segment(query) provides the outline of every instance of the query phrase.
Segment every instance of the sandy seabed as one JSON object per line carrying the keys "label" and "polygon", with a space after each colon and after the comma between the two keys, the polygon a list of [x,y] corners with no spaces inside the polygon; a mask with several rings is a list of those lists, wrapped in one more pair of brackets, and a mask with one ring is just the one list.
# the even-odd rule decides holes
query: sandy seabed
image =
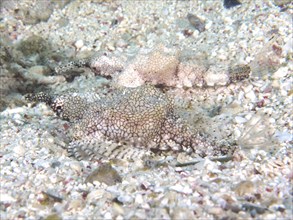
{"label": "sandy seabed", "polygon": [[[292,219],[292,68],[292,17],[293,7],[291,1],[265,0],[242,0],[240,5],[228,9],[224,7],[222,1],[89,1],[45,1],[1,1],[1,52],[0,56],[1,66],[1,114],[0,160],[1,168],[0,211],[1,219],[191,219]],[[86,181],[96,168],[101,166],[101,162],[78,161],[68,156],[65,149],[69,141],[66,134],[69,123],[57,117],[51,109],[44,104],[30,105],[23,99],[26,93],[45,89],[58,93],[74,88],[80,93],[88,92],[92,87],[103,93],[105,85],[111,85],[111,80],[96,76],[88,67],[73,77],[52,74],[54,67],[70,60],[85,58],[100,53],[118,57],[128,65],[139,55],[162,50],[169,47],[180,61],[192,61],[208,69],[204,78],[207,86],[203,87],[196,78],[185,81],[179,78],[184,84],[168,86],[166,93],[175,98],[177,104],[182,103],[181,108],[190,110],[186,116],[190,124],[214,138],[224,145],[233,144],[237,149],[227,161],[204,158],[188,166],[176,166],[172,163],[146,168],[140,160],[110,163],[122,179],[116,183],[113,176],[106,177],[107,181]],[[236,65],[248,66],[251,70],[249,78],[230,84],[223,76],[226,70]],[[188,158],[180,154],[167,157],[184,164]],[[154,66],[161,65],[159,61]]]}

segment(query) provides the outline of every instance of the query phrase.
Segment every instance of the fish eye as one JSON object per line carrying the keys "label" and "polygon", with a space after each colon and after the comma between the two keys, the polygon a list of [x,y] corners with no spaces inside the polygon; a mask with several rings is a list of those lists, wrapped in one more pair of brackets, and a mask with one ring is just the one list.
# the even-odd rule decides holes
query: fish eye
{"label": "fish eye", "polygon": [[57,105],[59,106],[56,106],[55,110],[58,116],[60,116],[61,112],[62,114],[63,109],[61,105]]}
{"label": "fish eye", "polygon": [[62,102],[59,100],[58,100],[54,102],[51,107],[52,107],[53,111],[56,112],[57,115],[60,116],[61,116],[61,115],[63,111],[63,102]]}

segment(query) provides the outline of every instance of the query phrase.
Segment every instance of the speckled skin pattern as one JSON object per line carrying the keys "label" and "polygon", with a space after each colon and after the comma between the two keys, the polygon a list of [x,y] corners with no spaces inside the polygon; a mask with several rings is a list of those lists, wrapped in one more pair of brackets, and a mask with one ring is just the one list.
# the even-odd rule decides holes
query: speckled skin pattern
{"label": "speckled skin pattern", "polygon": [[170,98],[158,89],[150,85],[147,85],[136,88],[125,88],[117,89],[110,95],[96,102],[89,103],[86,98],[70,94],[51,97],[43,93],[27,96],[28,100],[45,102],[62,118],[72,122],[71,131],[72,142],[68,145],[68,153],[79,160],[91,160],[105,158],[109,159],[113,158],[126,159],[142,158],[161,151],[184,152],[191,154],[195,154],[203,157],[217,155],[222,153],[220,149],[209,142],[207,138],[195,131],[182,120],[174,111],[175,107],[171,98]]}

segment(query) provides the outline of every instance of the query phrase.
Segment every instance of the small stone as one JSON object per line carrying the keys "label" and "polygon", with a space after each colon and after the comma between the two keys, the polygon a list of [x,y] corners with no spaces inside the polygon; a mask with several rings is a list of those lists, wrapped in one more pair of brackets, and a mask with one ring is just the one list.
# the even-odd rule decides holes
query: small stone
{"label": "small stone", "polygon": [[125,48],[129,45],[128,44],[125,40],[121,39],[119,39],[116,43],[116,47]]}
{"label": "small stone", "polygon": [[87,203],[90,203],[98,200],[102,198],[103,196],[104,198],[105,191],[101,189],[96,189],[98,190],[94,190],[90,192],[87,196],[86,201],[87,199]]}
{"label": "small stone", "polygon": [[111,42],[106,45],[108,50],[110,51],[114,51],[115,49],[114,43]]}
{"label": "small stone", "polygon": [[77,210],[82,208],[83,207],[83,203],[81,199],[73,199],[75,200],[70,201],[68,205],[68,210]]}
{"label": "small stone", "polygon": [[109,212],[106,212],[104,216],[104,219],[113,219],[112,216],[113,215]]}
{"label": "small stone", "polygon": [[208,209],[208,212],[213,215],[218,216],[219,216],[223,213],[223,209],[219,207],[212,207]]}
{"label": "small stone", "polygon": [[172,219],[176,220],[187,219],[196,219],[195,215],[194,217],[194,212],[190,209],[185,208],[181,207],[179,209],[179,207],[175,209],[174,210],[174,211],[172,215]]}
{"label": "small stone", "polygon": [[248,119],[238,116],[235,117],[235,122],[238,124],[242,124],[248,121],[246,120]]}
{"label": "small stone", "polygon": [[189,22],[194,28],[200,32],[206,31],[205,30],[205,22],[201,19],[195,15],[194,15],[190,13],[188,13],[187,18]]}
{"label": "small stone", "polygon": [[70,168],[79,173],[82,171],[82,166],[81,168],[80,162],[76,161],[72,161],[70,164]]}
{"label": "small stone", "polygon": [[235,193],[239,195],[240,196],[242,196],[248,194],[253,193],[255,189],[254,183],[250,181],[243,181],[241,182],[237,185],[235,189]]}
{"label": "small stone", "polygon": [[133,202],[133,198],[131,196],[127,195],[121,195],[119,196],[118,196],[117,200],[120,202],[124,204],[125,203],[129,203]]}
{"label": "small stone", "polygon": [[192,194],[193,191],[192,190],[189,186],[183,186],[179,184],[177,184],[175,185],[170,187],[170,190],[174,190],[174,191],[186,194]]}
{"label": "small stone", "polygon": [[84,45],[84,44],[83,40],[77,40],[74,45],[75,45],[75,46],[77,50],[81,49]]}
{"label": "small stone", "polygon": [[250,92],[253,88],[253,84],[252,86],[251,84],[243,88],[243,91],[246,93]]}
{"label": "small stone", "polygon": [[143,202],[143,198],[141,194],[137,194],[135,198],[135,203],[140,204],[144,203]]}
{"label": "small stone", "polygon": [[252,90],[249,91],[249,92],[245,94],[245,97],[249,99],[253,102],[256,102],[257,98],[254,91]]}
{"label": "small stone", "polygon": [[86,179],[85,182],[88,183],[88,182],[93,183],[94,181],[98,181],[107,185],[111,186],[122,182],[122,178],[121,177],[115,169],[108,163],[107,164],[103,164],[98,168],[91,173]]}
{"label": "small stone", "polygon": [[229,9],[236,6],[241,5],[241,3],[237,0],[224,0],[224,7],[227,9]]}
{"label": "small stone", "polygon": [[293,136],[292,133],[291,133],[287,131],[282,132],[280,131],[276,131],[275,136],[278,141],[282,143],[283,142],[289,142],[293,140]]}
{"label": "small stone", "polygon": [[124,210],[122,206],[115,202],[113,204],[113,211],[118,214],[121,215],[125,214],[124,213]]}
{"label": "small stone", "polygon": [[289,72],[288,67],[281,67],[273,74],[272,78],[275,79],[280,79],[285,77],[288,73]]}
{"label": "small stone", "polygon": [[37,76],[43,76],[50,72],[50,70],[45,66],[41,66],[37,65],[39,66],[34,66],[29,69],[28,72],[30,75],[35,76],[32,78],[37,78]]}
{"label": "small stone", "polygon": [[0,200],[0,202],[6,204],[4,203],[9,203],[16,202],[16,199],[9,195],[10,194],[1,193]]}
{"label": "small stone", "polygon": [[24,156],[26,151],[27,150],[23,147],[25,146],[19,145],[15,146],[13,149],[14,153],[20,156]]}

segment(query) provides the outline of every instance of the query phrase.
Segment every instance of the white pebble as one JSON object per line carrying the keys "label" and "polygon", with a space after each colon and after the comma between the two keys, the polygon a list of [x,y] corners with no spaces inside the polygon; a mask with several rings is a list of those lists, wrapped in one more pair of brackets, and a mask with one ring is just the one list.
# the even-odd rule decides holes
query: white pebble
{"label": "white pebble", "polygon": [[273,124],[277,121],[273,118],[269,118],[269,122],[272,124]]}
{"label": "white pebble", "polygon": [[116,220],[123,220],[124,219],[123,216],[119,215],[116,217]]}
{"label": "white pebble", "polygon": [[22,113],[26,111],[26,109],[22,107],[17,107],[19,108],[14,108],[12,109],[8,108],[2,112],[1,113],[2,116],[6,116],[6,117],[16,113]]}
{"label": "white pebble", "polygon": [[80,173],[82,169],[79,162],[77,161],[72,161],[74,162],[70,163],[70,168],[79,173]]}
{"label": "white pebble", "polygon": [[142,204],[143,202],[143,198],[141,194],[137,194],[135,198],[135,203],[138,204]]}
{"label": "white pebble", "polygon": [[257,98],[253,90],[250,90],[249,92],[245,94],[245,97],[249,99],[253,102],[256,102]]}
{"label": "white pebble", "polygon": [[14,113],[12,118],[15,120],[21,120],[22,118],[20,114],[16,113],[15,115]]}
{"label": "white pebble", "polygon": [[16,200],[15,198],[14,198],[8,194],[2,194],[1,192],[0,201],[2,203],[9,203],[17,201]]}
{"label": "white pebble", "polygon": [[234,135],[236,139],[240,138],[242,134],[240,130],[237,128],[235,128],[234,131]]}
{"label": "white pebble", "polygon": [[253,88],[253,85],[249,85],[243,88],[243,89],[245,93],[249,93]]}
{"label": "white pebble", "polygon": [[238,116],[235,117],[235,122],[238,124],[242,124],[248,121],[246,120],[248,119]]}
{"label": "white pebble", "polygon": [[241,90],[238,94],[237,100],[240,102],[242,102],[242,101],[244,97],[244,92],[242,91]]}
{"label": "white pebble", "polygon": [[83,203],[81,199],[73,199],[75,200],[71,200],[68,205],[68,210],[74,210],[81,209],[83,207]]}
{"label": "white pebble", "polygon": [[82,48],[84,45],[84,44],[83,40],[77,40],[74,45],[75,45],[75,46],[78,50]]}
{"label": "white pebble", "polygon": [[177,184],[175,185],[170,187],[170,189],[175,191],[178,192],[186,194],[192,194],[193,191],[192,190],[189,186],[184,186]]}
{"label": "white pebble", "polygon": [[275,79],[279,79],[285,77],[288,73],[288,67],[282,67],[280,68],[274,73],[272,77]]}
{"label": "white pebble", "polygon": [[22,145],[18,145],[14,147],[13,150],[14,153],[20,156],[24,156],[26,150],[25,149]]}
{"label": "white pebble", "polygon": [[106,212],[104,216],[105,219],[112,219],[112,214],[110,212]]}
{"label": "white pebble", "polygon": [[279,142],[288,142],[293,140],[293,135],[290,133],[286,131],[286,132],[277,131],[275,134],[275,136]]}
{"label": "white pebble", "polygon": [[120,195],[118,198],[119,201],[123,203],[130,203],[134,200],[133,199],[131,196],[127,195]]}
{"label": "white pebble", "polygon": [[104,194],[104,190],[100,189],[92,191],[88,194],[87,198],[87,202],[90,203],[94,201],[96,201],[102,198]]}

